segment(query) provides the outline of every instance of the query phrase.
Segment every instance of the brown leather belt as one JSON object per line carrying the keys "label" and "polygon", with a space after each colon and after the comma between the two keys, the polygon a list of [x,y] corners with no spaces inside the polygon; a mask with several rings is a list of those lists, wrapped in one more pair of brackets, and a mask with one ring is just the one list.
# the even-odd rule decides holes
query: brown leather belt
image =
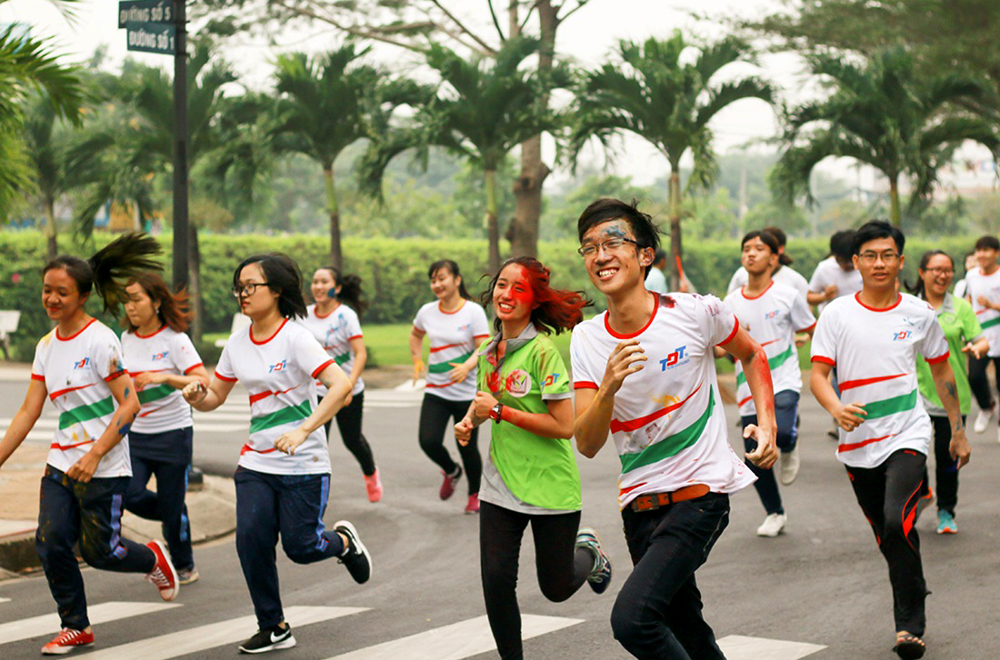
{"label": "brown leather belt", "polygon": [[634,511],[639,512],[653,510],[679,502],[697,498],[706,495],[710,490],[706,484],[695,484],[672,492],[654,493],[641,495],[632,500],[629,505]]}

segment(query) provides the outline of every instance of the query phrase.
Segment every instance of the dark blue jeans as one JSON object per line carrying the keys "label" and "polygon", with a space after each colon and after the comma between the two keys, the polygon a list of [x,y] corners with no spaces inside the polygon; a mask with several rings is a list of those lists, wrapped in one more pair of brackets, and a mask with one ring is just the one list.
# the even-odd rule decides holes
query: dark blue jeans
{"label": "dark blue jeans", "polygon": [[121,514],[129,477],[96,478],[85,484],[69,478],[61,471],[48,465],[41,480],[39,517],[36,535],[36,548],[53,597],[56,602],[62,627],[83,631],[89,624],[83,578],[73,549],[78,540],[83,559],[92,567],[103,570],[128,573],[148,573],[153,570],[156,560],[152,549],[121,537]]}
{"label": "dark blue jeans", "polygon": [[[797,424],[799,393],[792,390],[784,390],[774,395],[777,430],[776,444],[782,453],[795,449],[798,433]],[[746,458],[745,463],[758,478],[754,485],[767,514],[783,514],[784,512],[777,482],[772,469],[761,469]],[[740,417],[744,429],[750,424],[757,424],[757,415]],[[752,451],[756,446],[756,440],[744,438],[746,452]]]}
{"label": "dark blue jeans", "polygon": [[295,563],[307,564],[338,556],[344,552],[344,545],[338,533],[326,531],[323,519],[329,494],[330,474],[296,475],[278,475],[259,472],[239,467],[234,476],[237,500],[236,546],[242,569],[251,597],[260,629],[274,626],[284,621],[276,562],[276,549],[279,533],[285,555]]}
{"label": "dark blue jeans", "polygon": [[642,660],[725,660],[711,628],[702,618],[702,599],[695,581],[695,572],[707,559],[710,551],[728,523],[730,507],[728,494],[710,493],[702,497],[639,513],[627,507],[622,513],[626,538],[634,569],[619,593],[612,612],[611,623],[615,637],[629,653]]}

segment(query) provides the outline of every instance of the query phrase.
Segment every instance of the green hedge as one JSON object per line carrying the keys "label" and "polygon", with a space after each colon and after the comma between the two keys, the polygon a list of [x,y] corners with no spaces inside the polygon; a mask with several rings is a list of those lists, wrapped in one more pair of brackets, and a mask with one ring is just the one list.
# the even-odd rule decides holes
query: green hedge
{"label": "green hedge", "polygon": [[[361,275],[370,307],[363,320],[368,324],[410,322],[419,307],[432,298],[427,283],[426,268],[434,260],[451,257],[461,265],[469,291],[476,294],[486,286],[486,241],[471,240],[389,239],[347,239],[343,242],[347,271]],[[203,235],[200,240],[205,321],[204,332],[227,332],[237,307],[230,292],[233,268],[252,253],[276,250],[291,254],[298,262],[308,283],[315,268],[325,263],[328,250],[327,238],[316,235],[271,236],[257,235]],[[39,273],[45,258],[45,241],[41,234],[30,231],[0,231],[0,309],[21,309],[20,328],[12,340],[14,359],[31,360],[35,342],[51,327],[40,304],[41,279]],[[685,271],[699,291],[722,295],[733,271],[739,266],[739,246],[736,240],[687,242],[685,248]],[[553,270],[553,285],[564,288],[583,289],[603,308],[603,301],[591,285],[576,250],[575,241],[541,243],[540,259]],[[789,251],[796,261],[794,267],[808,278],[817,262],[827,254],[826,239],[792,240]],[[926,249],[941,248],[958,257],[971,247],[972,237],[956,237],[941,241],[911,240],[906,251],[911,257],[905,272],[912,278],[919,255]],[[169,278],[171,235],[162,235],[167,273]],[[99,233],[94,241],[98,247],[107,243],[113,236]],[[216,351],[205,345],[203,358],[210,361]],[[114,321],[102,319],[111,326]]]}

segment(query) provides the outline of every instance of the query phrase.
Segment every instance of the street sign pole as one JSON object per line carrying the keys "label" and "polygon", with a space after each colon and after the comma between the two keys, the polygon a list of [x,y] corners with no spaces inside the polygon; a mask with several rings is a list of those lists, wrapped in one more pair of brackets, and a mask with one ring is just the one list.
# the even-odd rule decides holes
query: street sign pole
{"label": "street sign pole", "polygon": [[174,97],[174,136],[173,199],[173,282],[175,291],[189,285],[189,252],[190,248],[189,235],[188,198],[188,144],[187,91],[186,0],[174,0],[176,27],[174,81],[173,85]]}

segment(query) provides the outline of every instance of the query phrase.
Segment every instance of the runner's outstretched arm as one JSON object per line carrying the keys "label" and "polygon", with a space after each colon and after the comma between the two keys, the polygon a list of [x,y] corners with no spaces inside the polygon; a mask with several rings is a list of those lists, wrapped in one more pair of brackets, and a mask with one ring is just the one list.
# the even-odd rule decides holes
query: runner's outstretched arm
{"label": "runner's outstretched arm", "polygon": [[576,419],[573,430],[579,452],[589,458],[595,457],[607,440],[613,412],[614,398],[627,376],[642,370],[647,359],[638,339],[629,339],[618,344],[609,357],[603,379],[598,389],[577,389],[575,396],[575,411]]}
{"label": "runner's outstretched arm", "polygon": [[949,452],[952,458],[958,462],[957,466],[959,469],[969,462],[971,451],[965,433],[964,423],[962,419],[960,406],[954,374],[947,359],[929,364],[935,385],[943,406],[947,412],[952,431],[952,437],[949,448]]}
{"label": "runner's outstretched arm", "polygon": [[744,431],[744,438],[753,436],[758,444],[753,451],[745,456],[760,468],[768,469],[777,461],[778,453],[776,442],[776,422],[774,406],[774,391],[765,351],[744,329],[740,328],[732,339],[721,346],[740,361],[756,408],[757,424],[748,425]]}
{"label": "runner's outstretched arm", "polygon": [[819,361],[813,361],[810,376],[810,389],[817,400],[834,418],[839,426],[848,432],[852,431],[865,421],[866,412],[861,402],[853,402],[849,404],[842,404],[831,384],[829,378],[833,365]]}

